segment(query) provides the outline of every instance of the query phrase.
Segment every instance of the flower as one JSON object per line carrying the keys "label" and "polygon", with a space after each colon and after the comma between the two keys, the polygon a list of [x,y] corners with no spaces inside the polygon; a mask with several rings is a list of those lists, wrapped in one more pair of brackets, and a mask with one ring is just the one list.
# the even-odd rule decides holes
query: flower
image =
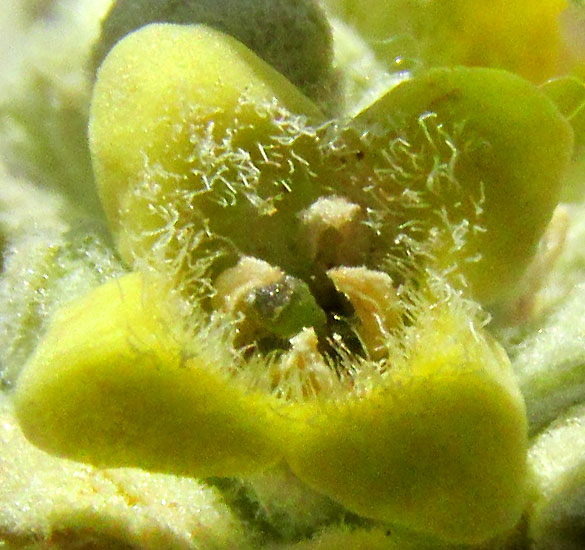
{"label": "flower", "polygon": [[[497,325],[486,326],[486,307],[503,323],[506,312],[532,300],[548,257],[537,248],[559,199],[571,156],[572,133],[563,96],[545,88],[554,103],[539,88],[504,70],[459,67],[437,68],[407,75],[399,85],[380,74],[386,88],[332,114],[332,101],[314,102],[236,39],[208,26],[155,23],[122,38],[98,70],[90,114],[90,148],[99,192],[117,250],[130,273],[112,279],[58,309],[18,379],[12,396],[18,421],[29,440],[49,452],[103,467],[131,466],[183,476],[248,478],[257,494],[271,495],[258,479],[279,471],[267,486],[284,482],[315,504],[312,529],[335,523],[336,514],[352,514],[405,533],[406,544],[477,544],[509,537],[530,501],[539,502],[531,519],[544,526],[551,501],[528,493],[528,428],[524,400],[505,352],[493,338]],[[91,232],[82,230],[81,258],[100,259]],[[280,513],[300,529],[294,506],[279,502]],[[347,534],[345,540],[380,539],[376,532]],[[77,259],[66,258],[57,280],[71,273]],[[499,328],[500,337],[510,340],[514,331]],[[322,540],[345,536],[334,528]],[[520,379],[530,396],[532,378]],[[523,327],[536,317],[526,309]],[[529,533],[544,540],[535,523]]]}

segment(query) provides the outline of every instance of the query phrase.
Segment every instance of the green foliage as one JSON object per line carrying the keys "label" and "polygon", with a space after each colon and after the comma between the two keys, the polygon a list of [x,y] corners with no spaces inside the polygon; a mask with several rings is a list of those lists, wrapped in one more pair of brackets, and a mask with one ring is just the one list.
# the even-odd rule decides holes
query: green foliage
{"label": "green foliage", "polygon": [[568,409],[535,438],[529,453],[529,463],[533,472],[534,494],[532,504],[529,509],[529,537],[535,550],[544,550],[549,548],[568,549],[577,548],[582,545],[585,526],[583,522],[585,494],[585,462],[583,458],[585,450],[585,440],[583,436],[583,427],[585,419],[585,407],[581,404]]}
{"label": "green foliage", "polygon": [[101,206],[95,189],[87,140],[82,138],[86,133],[88,119],[87,114],[88,96],[72,96],[71,92],[60,88],[43,75],[37,74],[29,85],[31,92],[10,103],[0,104],[0,113],[2,117],[0,128],[7,145],[4,151],[4,158],[9,167],[17,173],[22,174],[46,188],[56,190],[70,199],[70,210],[71,218],[90,213],[98,218],[101,212]]}

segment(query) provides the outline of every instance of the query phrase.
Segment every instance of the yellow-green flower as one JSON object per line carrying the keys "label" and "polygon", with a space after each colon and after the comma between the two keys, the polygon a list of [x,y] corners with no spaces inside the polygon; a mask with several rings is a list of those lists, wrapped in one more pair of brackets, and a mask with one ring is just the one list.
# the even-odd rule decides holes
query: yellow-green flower
{"label": "yellow-green flower", "polygon": [[[559,60],[558,26],[550,21],[530,30],[516,45],[518,14],[558,14],[561,2],[531,9],[518,2],[498,16],[463,2],[448,3],[470,25],[446,29],[457,37],[454,49],[420,57],[425,67],[394,81],[379,67],[380,88],[350,106],[339,100],[345,77],[352,99],[370,78],[354,67],[329,65],[329,52],[323,51],[306,78],[273,68],[274,60],[251,39],[214,18],[160,22],[159,13],[141,12],[137,30],[117,23],[131,4],[121,1],[110,13],[95,60],[119,38],[97,71],[89,115],[89,145],[97,189],[124,274],[113,278],[114,267],[80,299],[61,299],[38,346],[15,381],[12,397],[17,421],[30,442],[49,453],[101,468],[137,467],[152,472],[207,479],[221,489],[231,506],[243,513],[236,491],[247,492],[246,508],[258,499],[255,521],[262,516],[275,532],[255,541],[266,546],[305,538],[306,547],[447,548],[506,544],[521,537],[522,516],[530,518],[529,535],[542,540],[566,475],[562,472],[551,497],[535,462],[550,455],[543,437],[528,455],[530,428],[523,393],[531,398],[540,390],[527,375],[517,381],[506,352],[493,334],[512,340],[521,336],[496,325],[521,312],[527,327],[535,318],[535,291],[556,252],[543,250],[543,242],[562,234],[562,213],[553,218],[571,162],[575,171],[574,134],[580,146],[580,81],[575,77],[539,88],[513,72],[492,68],[429,65],[459,64],[503,66],[537,81],[555,72]],[[538,37],[545,37],[538,68],[525,53]],[[558,377],[545,387],[559,408],[564,385]],[[331,37],[320,11],[315,43],[329,44]],[[429,34],[412,32],[421,45],[441,45]],[[61,258],[61,236],[52,243],[52,257]],[[329,527],[312,541],[307,539],[323,526]],[[306,501],[308,520],[297,510]],[[90,262],[99,257],[92,240]],[[275,499],[279,487],[291,494]]]}

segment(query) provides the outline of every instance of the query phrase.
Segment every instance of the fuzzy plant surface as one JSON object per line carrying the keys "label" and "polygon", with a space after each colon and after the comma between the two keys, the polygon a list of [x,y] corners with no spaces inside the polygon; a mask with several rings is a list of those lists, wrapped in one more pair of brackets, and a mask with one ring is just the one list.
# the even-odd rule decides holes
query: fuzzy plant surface
{"label": "fuzzy plant surface", "polygon": [[0,269],[0,548],[15,550],[129,549],[386,550],[579,550],[585,539],[585,64],[585,10],[579,1],[488,1],[216,0],[9,0],[0,25]]}

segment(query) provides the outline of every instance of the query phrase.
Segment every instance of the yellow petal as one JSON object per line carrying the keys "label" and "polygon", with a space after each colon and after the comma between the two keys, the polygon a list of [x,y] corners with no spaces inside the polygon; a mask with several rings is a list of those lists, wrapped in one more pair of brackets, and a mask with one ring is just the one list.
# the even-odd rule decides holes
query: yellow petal
{"label": "yellow petal", "polygon": [[266,398],[232,380],[214,363],[214,355],[202,348],[188,357],[175,336],[178,316],[160,286],[146,282],[141,274],[131,274],[98,288],[87,296],[60,310],[53,320],[46,336],[19,378],[14,398],[17,416],[27,438],[36,445],[52,453],[99,466],[135,466],[155,471],[200,476],[239,474],[259,469],[276,461],[281,453],[275,440],[277,428]]}
{"label": "yellow petal", "polygon": [[[304,265],[289,226],[299,223],[295,214],[315,199],[308,166],[314,140],[302,134],[304,116],[322,120],[319,109],[284,77],[234,38],[205,26],[154,24],[142,28],[122,39],[111,51],[100,67],[94,89],[90,116],[89,137],[95,175],[101,197],[122,257],[131,264],[134,257],[147,255],[160,234],[176,258],[183,249],[192,251],[192,246],[177,242],[179,231],[210,233],[227,238],[247,255],[259,257],[284,268],[294,264],[293,272],[302,271]],[[248,231],[240,231],[244,223]]]}
{"label": "yellow petal", "polygon": [[373,388],[343,400],[300,405],[290,413],[297,430],[287,449],[287,458],[293,471],[308,484],[361,515],[397,524],[456,543],[480,542],[514,527],[521,515],[525,502],[527,427],[524,403],[512,375],[509,363],[503,351],[469,323],[467,316],[445,305],[438,305],[421,314],[407,341],[406,361],[388,365],[389,371]]}
{"label": "yellow petal", "polygon": [[420,195],[420,206],[405,211],[411,218],[399,219],[402,223],[414,220],[430,235],[435,228],[439,228],[440,241],[433,252],[441,269],[452,272],[450,276],[453,283],[463,276],[475,299],[488,306],[514,296],[521,277],[534,255],[559,199],[571,156],[573,133],[569,124],[556,107],[541,90],[518,76],[501,70],[463,67],[447,67],[430,70],[400,84],[360,114],[355,120],[379,133],[371,146],[381,168],[390,168],[386,156],[393,151],[397,135],[407,143],[406,152],[394,162],[402,162],[411,173],[405,183],[395,184],[394,173],[380,179],[379,187],[389,194],[399,195],[404,187]]}

